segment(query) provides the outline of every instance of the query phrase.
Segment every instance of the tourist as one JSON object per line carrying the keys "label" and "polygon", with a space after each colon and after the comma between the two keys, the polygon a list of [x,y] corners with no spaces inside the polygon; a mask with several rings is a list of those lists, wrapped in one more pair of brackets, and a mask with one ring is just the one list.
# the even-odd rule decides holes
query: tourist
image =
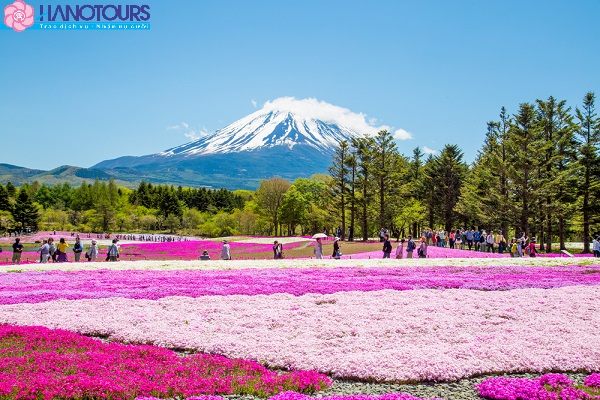
{"label": "tourist", "polygon": [[441,247],[445,247],[446,245],[446,240],[447,234],[445,230],[441,229],[440,228],[439,235],[439,239],[438,246]]}
{"label": "tourist", "polygon": [[495,241],[494,232],[491,230],[489,234],[486,236],[487,252],[489,252],[494,253],[495,251],[494,247]]}
{"label": "tourist", "polygon": [[502,230],[499,230],[497,235],[496,236],[495,240],[498,245],[498,252],[499,254],[503,254],[504,248],[506,241],[503,235]]}
{"label": "tourist", "polygon": [[403,238],[402,238],[396,250],[396,259],[401,259],[403,258],[404,244],[407,241]]}
{"label": "tourist", "polygon": [[114,262],[118,261],[119,255],[119,249],[117,245],[118,238],[117,240],[116,238],[112,240],[112,243],[108,249],[107,253],[107,257],[106,261]]}
{"label": "tourist", "polygon": [[596,236],[593,241],[593,251],[594,257],[599,258],[600,258],[600,236]]}
{"label": "tourist", "polygon": [[340,259],[341,255],[340,245],[339,242],[340,238],[339,237],[335,237],[334,240],[333,249],[332,258],[336,259]]}
{"label": "tourist", "polygon": [[227,240],[223,240],[223,245],[221,253],[221,256],[222,260],[231,260],[231,258],[230,245],[229,245]]}
{"label": "tourist", "polygon": [[56,246],[54,243],[54,239],[53,238],[49,238],[48,241],[49,249],[49,253],[51,258],[53,262],[56,262],[57,260],[57,255],[58,257]]}
{"label": "tourist", "polygon": [[483,229],[480,236],[479,243],[479,251],[484,252],[485,252],[487,248],[487,244],[486,242],[488,234],[487,233],[485,229]]}
{"label": "tourist", "polygon": [[202,254],[199,258],[201,260],[205,261],[210,260],[210,256],[207,250],[204,250]]}
{"label": "tourist", "polygon": [[470,250],[472,250],[474,238],[474,234],[473,229],[467,229],[466,234],[466,239],[469,251]]}
{"label": "tourist", "polygon": [[415,250],[416,246],[412,239],[412,237],[413,236],[409,235],[406,249],[407,253],[407,258],[413,258],[413,251]]}
{"label": "tourist", "polygon": [[535,237],[533,237],[530,242],[526,249],[526,253],[531,257],[536,257],[537,255],[535,243],[536,241]]}
{"label": "tourist", "polygon": [[511,243],[510,250],[510,254],[512,258],[520,257],[519,250],[519,245],[516,238],[512,238]]}
{"label": "tourist", "polygon": [[425,237],[421,237],[421,245],[419,246],[418,253],[418,257],[421,258],[426,258],[427,256],[427,242]]}
{"label": "tourist", "polygon": [[463,250],[463,242],[462,235],[461,233],[457,233],[455,236],[455,248],[457,248],[461,250]]}
{"label": "tourist", "polygon": [[481,231],[480,233],[479,229],[473,232],[473,236],[474,248],[475,251],[479,251],[480,247]]}
{"label": "tourist", "polygon": [[96,240],[92,240],[89,248],[86,254],[87,256],[88,261],[93,262],[95,262],[97,258],[99,252]]}
{"label": "tourist", "polygon": [[66,242],[64,238],[60,238],[57,248],[58,255],[57,256],[57,262],[68,262],[68,257],[66,251],[69,246]]}
{"label": "tourist", "polygon": [[392,247],[391,243],[389,239],[389,235],[388,234],[384,234],[384,239],[383,246],[382,251],[383,249],[383,258],[390,258],[390,255],[392,251]]}
{"label": "tourist", "polygon": [[23,252],[23,246],[20,242],[20,238],[17,237],[14,242],[12,246],[13,250],[12,260],[12,264],[20,264],[21,260],[22,250]]}
{"label": "tourist", "polygon": [[314,254],[316,259],[322,259],[323,257],[323,245],[321,239],[322,238],[317,238],[316,241],[314,248]]}
{"label": "tourist", "polygon": [[37,251],[40,253],[40,263],[47,263],[50,255],[50,247],[48,243],[48,240],[44,239],[41,246],[40,247]]}
{"label": "tourist", "polygon": [[77,235],[75,243],[73,247],[74,256],[75,262],[80,262],[81,253],[83,252],[83,245],[80,240],[79,235]]}
{"label": "tourist", "polygon": [[283,253],[282,244],[275,240],[274,243],[273,247],[274,259],[282,259],[283,257]]}

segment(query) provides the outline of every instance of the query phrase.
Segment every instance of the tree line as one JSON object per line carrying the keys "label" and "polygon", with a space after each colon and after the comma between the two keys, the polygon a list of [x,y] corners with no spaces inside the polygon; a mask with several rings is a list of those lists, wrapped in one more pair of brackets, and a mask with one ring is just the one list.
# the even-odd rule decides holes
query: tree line
{"label": "tree line", "polygon": [[567,104],[552,97],[532,103],[521,103],[513,116],[502,106],[497,121],[488,121],[484,142],[474,162],[468,166],[463,160],[463,152],[455,145],[445,145],[439,154],[426,156],[417,147],[409,157],[400,154],[390,133],[382,130],[374,137],[366,137],[340,143],[329,168],[339,224],[344,233],[354,231],[355,224],[359,225],[363,239],[373,230],[373,221],[400,234],[411,233],[416,236],[425,228],[450,230],[459,227],[493,230],[501,229],[505,235],[520,236],[521,232],[537,237],[542,250],[552,251],[552,242],[558,241],[561,250],[568,239],[584,241],[584,252],[589,252],[592,236],[600,231],[600,158],[600,122],[595,107],[595,93],[587,92],[581,106],[572,110]]}

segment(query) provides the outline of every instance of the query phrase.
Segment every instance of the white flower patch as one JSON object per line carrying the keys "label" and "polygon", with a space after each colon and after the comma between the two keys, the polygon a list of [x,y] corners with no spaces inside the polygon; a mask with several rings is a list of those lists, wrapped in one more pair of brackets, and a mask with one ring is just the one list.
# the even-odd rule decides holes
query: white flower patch
{"label": "white flower patch", "polygon": [[233,357],[256,360],[272,367],[315,370],[339,377],[406,381],[453,380],[480,374],[533,371],[600,371],[600,301],[600,286],[574,286],[556,289],[523,289],[485,292],[466,289],[356,292],[343,292],[325,295],[311,294],[300,296],[285,294],[246,296],[167,297],[156,301],[115,298],[91,300],[59,300],[33,304],[0,305],[0,323],[19,325],[39,325],[92,335],[109,335],[112,339],[128,342],[150,343],[171,348],[186,348]]}

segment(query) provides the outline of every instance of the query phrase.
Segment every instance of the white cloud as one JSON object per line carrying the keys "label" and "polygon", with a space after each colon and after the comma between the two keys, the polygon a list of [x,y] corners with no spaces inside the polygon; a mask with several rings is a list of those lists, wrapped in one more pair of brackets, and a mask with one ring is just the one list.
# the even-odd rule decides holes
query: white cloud
{"label": "white cloud", "polygon": [[190,129],[189,124],[185,122],[181,122],[180,124],[169,126],[167,126],[166,130],[174,130],[179,132],[183,131],[183,135],[191,141],[195,141],[209,133],[203,126],[201,129]]}
{"label": "white cloud", "polygon": [[253,99],[252,98],[251,102],[254,108],[257,108],[257,102]]}
{"label": "white cloud", "polygon": [[188,130],[188,131],[184,133],[184,136],[193,141],[197,140],[210,133],[210,132],[203,127],[203,128],[196,130]]}
{"label": "white cloud", "polygon": [[190,127],[189,126],[186,122],[180,122],[182,123],[170,126],[167,126],[166,129],[169,130],[179,130],[183,129],[186,130]]}
{"label": "white cloud", "polygon": [[408,140],[413,138],[413,134],[403,129],[399,129],[394,132],[394,138],[398,140]]}
{"label": "white cloud", "polygon": [[[291,97],[283,97],[265,103],[262,110],[269,111],[287,111],[292,112],[299,116],[308,119],[318,119],[325,122],[338,124],[359,133],[372,136],[381,130],[393,131],[393,127],[386,125],[377,126],[375,118],[368,118],[364,113],[355,113],[345,108],[333,105],[329,103],[312,98],[304,99],[298,99]],[[410,139],[413,136],[401,129],[397,129],[396,134],[400,131],[406,132],[411,137],[404,137],[400,140]]]}
{"label": "white cloud", "polygon": [[437,155],[438,153],[438,151],[433,149],[428,148],[427,146],[423,146],[423,152],[426,154]]}

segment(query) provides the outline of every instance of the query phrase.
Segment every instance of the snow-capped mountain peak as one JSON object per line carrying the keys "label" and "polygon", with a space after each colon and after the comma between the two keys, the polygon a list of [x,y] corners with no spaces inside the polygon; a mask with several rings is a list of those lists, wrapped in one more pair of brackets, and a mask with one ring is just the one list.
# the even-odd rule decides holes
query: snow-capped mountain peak
{"label": "snow-capped mountain peak", "polygon": [[376,132],[379,128],[373,126],[366,121],[364,115],[351,112],[347,109],[314,99],[307,99],[299,100],[289,97],[284,97],[264,104],[263,108],[235,122],[224,128],[191,142],[167,150],[159,154],[163,156],[170,156],[179,155],[186,156],[229,153],[255,150],[278,146],[285,146],[291,149],[297,145],[307,145],[323,153],[331,153],[341,141]]}

